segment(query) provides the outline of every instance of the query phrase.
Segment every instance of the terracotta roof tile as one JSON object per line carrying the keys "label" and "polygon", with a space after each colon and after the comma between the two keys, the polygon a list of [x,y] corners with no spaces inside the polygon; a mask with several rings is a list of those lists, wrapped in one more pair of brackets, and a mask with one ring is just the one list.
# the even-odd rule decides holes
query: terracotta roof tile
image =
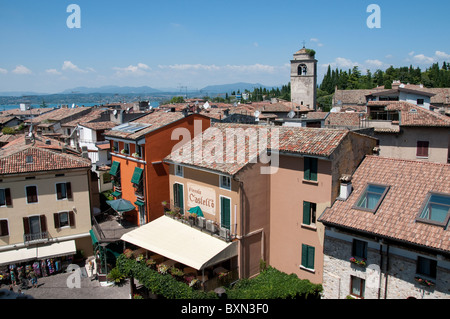
{"label": "terracotta roof tile", "polygon": [[[257,141],[266,141],[268,150],[272,147],[271,142],[276,130],[279,138],[274,142],[278,142],[278,150],[283,152],[294,153],[312,156],[329,157],[334,151],[345,137],[350,134],[348,130],[320,129],[309,128],[255,125],[228,123],[216,123],[214,126],[204,131],[202,135],[198,135],[189,142],[191,152],[190,156],[182,157],[181,163],[188,165],[196,166],[232,175],[236,174],[239,171],[251,161],[249,141],[245,134],[236,134],[237,138],[236,142],[230,145],[234,145],[233,154],[227,154],[227,129],[243,129],[245,132],[254,133],[250,135]],[[165,158],[167,161],[172,162],[178,158],[172,154]],[[216,157],[214,152],[219,149],[222,144],[222,155]],[[233,161],[228,160],[233,155]],[[260,148],[259,142],[255,145]],[[221,138],[221,140],[216,141],[216,138]],[[199,154],[203,155],[198,159]],[[255,131],[246,131],[247,129]]]}
{"label": "terracotta roof tile", "polygon": [[[75,155],[60,152],[56,151],[57,147],[52,147],[52,145],[46,145],[40,142],[33,144],[26,145],[25,141],[25,137],[21,137],[8,144],[8,145],[0,149],[0,174],[11,174],[68,169],[77,168],[87,168],[91,167],[91,163],[89,159],[85,159]],[[27,156],[32,156],[32,163],[27,163],[26,160]],[[61,150],[61,145],[58,149]]]}
{"label": "terracotta roof tile", "polygon": [[[367,156],[354,174],[352,179],[353,191],[346,201],[336,200],[332,207],[324,212],[318,220],[327,224],[339,226],[369,233],[379,236],[398,240],[449,252],[450,248],[450,231],[444,227],[415,221],[421,207],[430,192],[450,194],[450,165],[418,161],[412,161],[372,156]],[[368,183],[390,185],[389,190],[375,213],[359,210],[353,208]]]}

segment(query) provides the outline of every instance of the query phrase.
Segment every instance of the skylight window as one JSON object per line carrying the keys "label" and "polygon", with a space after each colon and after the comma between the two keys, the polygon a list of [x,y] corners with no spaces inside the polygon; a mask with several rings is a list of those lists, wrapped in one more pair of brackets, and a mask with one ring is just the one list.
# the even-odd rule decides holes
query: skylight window
{"label": "skylight window", "polygon": [[437,225],[445,226],[448,222],[450,215],[450,195],[446,194],[430,193],[427,197],[424,204],[421,209],[419,215],[417,219],[419,221],[425,222]]}
{"label": "skylight window", "polygon": [[363,193],[358,200],[354,208],[358,209],[365,210],[372,212],[376,212],[378,208],[386,194],[389,189],[389,186],[382,185],[368,184]]}
{"label": "skylight window", "polygon": [[119,131],[129,133],[135,133],[146,128],[151,126],[151,124],[135,123],[127,123],[123,124],[113,128],[112,130],[115,131]]}

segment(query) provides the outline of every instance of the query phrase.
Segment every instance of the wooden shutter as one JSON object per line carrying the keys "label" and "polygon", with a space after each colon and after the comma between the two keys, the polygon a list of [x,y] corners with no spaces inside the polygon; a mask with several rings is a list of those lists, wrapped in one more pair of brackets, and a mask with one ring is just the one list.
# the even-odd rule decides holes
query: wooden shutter
{"label": "wooden shutter", "polygon": [[319,161],[315,158],[311,158],[310,161],[310,180],[315,181],[317,181],[318,162]]}
{"label": "wooden shutter", "polygon": [[47,228],[46,217],[45,215],[40,215],[40,220],[41,232],[47,232]]}
{"label": "wooden shutter", "polygon": [[24,229],[24,233],[25,235],[29,235],[30,234],[30,230],[29,219],[28,217],[24,217],[23,220]]}
{"label": "wooden shutter", "polygon": [[72,200],[73,198],[71,184],[69,181],[67,184],[66,182],[66,189],[67,199]]}
{"label": "wooden shutter", "polygon": [[302,258],[301,262],[301,265],[305,267],[307,267],[308,252],[308,246],[304,244],[302,244],[302,249],[301,256],[302,254],[301,260]]}
{"label": "wooden shutter", "polygon": [[428,141],[418,141],[417,144],[417,151],[416,156],[424,157],[428,157],[429,143]]}
{"label": "wooden shutter", "polygon": [[59,213],[54,213],[54,227],[56,228],[60,228],[60,224]]}
{"label": "wooden shutter", "polygon": [[310,180],[310,158],[306,157],[304,157],[304,179],[306,180]]}
{"label": "wooden shutter", "polygon": [[75,216],[73,211],[69,211],[69,225],[72,227],[76,226],[75,225]]}
{"label": "wooden shutter", "polygon": [[303,224],[308,225],[310,225],[311,221],[311,217],[310,210],[311,207],[310,202],[303,201]]}
{"label": "wooden shutter", "polygon": [[7,206],[11,206],[12,204],[12,200],[10,188],[6,188],[5,190],[5,194],[6,204]]}
{"label": "wooden shutter", "polygon": [[230,229],[230,220],[231,216],[230,203],[230,199],[223,197],[221,197],[221,227],[228,229]]}
{"label": "wooden shutter", "polygon": [[63,184],[56,184],[57,198],[59,200],[60,200],[64,197],[62,197],[62,192],[61,185]]}
{"label": "wooden shutter", "polygon": [[314,261],[315,253],[315,249],[314,247],[308,246],[308,264],[307,268],[314,269]]}
{"label": "wooden shutter", "polygon": [[9,236],[8,221],[6,220],[0,220],[0,236]]}

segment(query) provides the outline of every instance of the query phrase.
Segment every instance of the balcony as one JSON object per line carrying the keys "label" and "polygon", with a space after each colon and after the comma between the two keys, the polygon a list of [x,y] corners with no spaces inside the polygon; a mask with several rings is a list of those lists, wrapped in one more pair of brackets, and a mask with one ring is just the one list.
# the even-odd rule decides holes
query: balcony
{"label": "balcony", "polygon": [[[174,219],[189,226],[197,229],[200,231],[209,233],[211,235],[223,240],[227,242],[231,242],[235,237],[235,235],[232,235],[230,230],[226,228],[222,228],[216,221],[207,219],[203,217],[195,216],[195,214],[191,214],[187,211],[182,214],[182,209],[170,203],[170,207],[164,207],[165,215]],[[229,229],[232,229],[231,225]]]}
{"label": "balcony", "polygon": [[24,235],[24,243],[27,245],[45,242],[49,240],[49,237],[48,232],[37,232],[39,233],[25,234]]}
{"label": "balcony", "polygon": [[93,217],[92,219],[93,229],[97,238],[101,242],[109,243],[117,241],[126,233],[140,227],[123,219],[111,210],[105,212]]}

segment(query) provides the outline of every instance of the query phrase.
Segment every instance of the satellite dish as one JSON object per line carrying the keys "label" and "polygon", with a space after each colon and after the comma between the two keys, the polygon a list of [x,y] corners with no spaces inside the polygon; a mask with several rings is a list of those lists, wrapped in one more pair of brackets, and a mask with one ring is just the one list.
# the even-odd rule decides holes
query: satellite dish
{"label": "satellite dish", "polygon": [[259,118],[260,114],[260,110],[259,112],[258,110],[254,112],[254,114],[255,118]]}
{"label": "satellite dish", "polygon": [[153,106],[149,106],[149,109],[150,111],[153,110]]}
{"label": "satellite dish", "polygon": [[237,107],[237,103],[235,101],[233,105],[235,107]]}
{"label": "satellite dish", "polygon": [[75,108],[75,104],[72,104],[72,108]]}
{"label": "satellite dish", "polygon": [[294,118],[295,114],[296,113],[292,110],[288,113],[288,117],[291,119]]}
{"label": "satellite dish", "polygon": [[204,109],[206,109],[210,108],[210,106],[208,102],[206,102],[203,106]]}
{"label": "satellite dish", "polygon": [[116,116],[118,112],[116,111],[118,110],[114,110],[113,113],[114,116]]}

